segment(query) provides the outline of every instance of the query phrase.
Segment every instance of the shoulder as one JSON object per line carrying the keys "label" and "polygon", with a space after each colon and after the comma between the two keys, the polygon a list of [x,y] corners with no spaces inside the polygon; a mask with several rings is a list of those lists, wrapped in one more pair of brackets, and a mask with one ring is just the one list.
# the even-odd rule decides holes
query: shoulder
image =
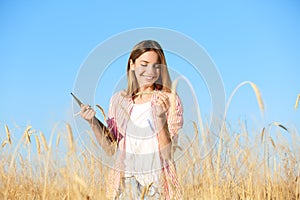
{"label": "shoulder", "polygon": [[120,105],[121,103],[128,102],[129,98],[130,99],[127,95],[125,90],[120,90],[122,91],[119,91],[113,94],[110,100],[110,104],[113,105]]}
{"label": "shoulder", "polygon": [[113,94],[111,98],[111,102],[113,100],[118,100],[126,98],[126,91],[124,90],[120,90],[122,91],[119,91]]}

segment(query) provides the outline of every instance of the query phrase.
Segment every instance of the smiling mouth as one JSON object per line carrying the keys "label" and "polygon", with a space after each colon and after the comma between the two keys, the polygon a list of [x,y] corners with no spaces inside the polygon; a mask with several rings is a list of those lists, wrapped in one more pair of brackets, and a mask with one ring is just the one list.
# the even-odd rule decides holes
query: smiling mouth
{"label": "smiling mouth", "polygon": [[142,77],[143,77],[147,80],[152,80],[156,78],[156,76],[148,76],[142,75]]}

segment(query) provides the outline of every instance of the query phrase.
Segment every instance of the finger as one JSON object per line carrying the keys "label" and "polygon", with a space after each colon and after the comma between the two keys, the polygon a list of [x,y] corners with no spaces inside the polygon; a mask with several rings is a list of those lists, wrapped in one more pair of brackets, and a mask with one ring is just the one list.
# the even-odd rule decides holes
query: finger
{"label": "finger", "polygon": [[91,115],[93,118],[93,115],[97,114],[96,113],[92,108],[88,106],[87,108],[86,106],[82,108],[81,116],[85,119],[90,119]]}
{"label": "finger", "polygon": [[166,102],[169,101],[169,96],[166,94],[162,92],[161,92],[159,93],[158,94],[158,98],[161,99]]}
{"label": "finger", "polygon": [[86,104],[81,104],[81,109],[86,109],[90,106]]}
{"label": "finger", "polygon": [[163,100],[167,108],[168,107],[170,106],[170,102],[168,97]]}
{"label": "finger", "polygon": [[85,105],[81,106],[81,111],[80,109],[81,113],[81,116],[85,115],[85,114],[88,109],[88,105]]}
{"label": "finger", "polygon": [[161,107],[163,111],[166,111],[168,107],[167,108],[167,104],[161,99],[159,99],[156,101],[156,105]]}
{"label": "finger", "polygon": [[96,113],[93,109],[89,109],[88,111],[87,109],[87,116],[90,118],[94,117]]}
{"label": "finger", "polygon": [[165,98],[169,98],[168,94],[165,92],[158,92],[158,95],[164,97]]}
{"label": "finger", "polygon": [[94,119],[95,115],[95,112],[87,112],[89,113],[85,114],[83,118],[88,121],[92,121],[90,120]]}
{"label": "finger", "polygon": [[91,109],[87,111],[87,116],[86,114],[87,119],[91,120],[92,119],[95,117],[96,112],[93,110]]}
{"label": "finger", "polygon": [[90,108],[90,107],[91,106],[82,104],[81,107],[81,111],[84,112]]}
{"label": "finger", "polygon": [[167,99],[168,97],[168,95],[164,92],[158,92],[157,95],[162,98]]}
{"label": "finger", "polygon": [[169,99],[164,97],[158,97],[157,102],[165,107],[165,109],[169,108],[170,104]]}
{"label": "finger", "polygon": [[81,116],[83,119],[87,119],[87,115],[88,111],[86,110],[85,110],[81,112]]}

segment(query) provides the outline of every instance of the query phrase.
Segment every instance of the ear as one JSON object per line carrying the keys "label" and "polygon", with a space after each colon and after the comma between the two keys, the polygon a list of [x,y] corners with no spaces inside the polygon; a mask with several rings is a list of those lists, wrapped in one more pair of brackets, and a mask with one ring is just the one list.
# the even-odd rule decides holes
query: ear
{"label": "ear", "polygon": [[134,71],[135,65],[136,64],[134,64],[132,59],[130,59],[130,68],[133,72]]}

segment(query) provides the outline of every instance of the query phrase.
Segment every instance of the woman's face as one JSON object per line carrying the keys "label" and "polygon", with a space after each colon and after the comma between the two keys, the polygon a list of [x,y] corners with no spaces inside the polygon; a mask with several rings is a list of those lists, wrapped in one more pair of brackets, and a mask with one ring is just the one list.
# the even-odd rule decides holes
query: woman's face
{"label": "woman's face", "polygon": [[137,58],[134,63],[131,60],[130,65],[131,70],[134,70],[135,75],[140,88],[151,87],[158,79],[160,75],[160,65],[158,62],[158,56],[156,52],[152,51],[147,51]]}

